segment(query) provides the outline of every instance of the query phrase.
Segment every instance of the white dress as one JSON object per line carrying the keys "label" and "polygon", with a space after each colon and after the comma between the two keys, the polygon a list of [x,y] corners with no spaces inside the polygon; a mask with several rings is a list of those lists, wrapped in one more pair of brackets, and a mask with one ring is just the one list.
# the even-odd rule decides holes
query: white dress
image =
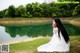
{"label": "white dress", "polygon": [[37,48],[37,51],[40,52],[68,52],[70,49],[70,42],[66,43],[60,31],[60,37],[62,38],[59,38],[58,33],[58,28],[54,28],[53,33],[52,39],[47,43],[42,45]]}

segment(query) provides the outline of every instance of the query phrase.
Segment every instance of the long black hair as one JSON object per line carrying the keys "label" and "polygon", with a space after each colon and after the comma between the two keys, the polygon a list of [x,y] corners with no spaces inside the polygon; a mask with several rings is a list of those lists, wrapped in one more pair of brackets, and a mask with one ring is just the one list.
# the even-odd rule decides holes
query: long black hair
{"label": "long black hair", "polygon": [[63,38],[64,36],[64,40],[66,41],[67,44],[69,42],[69,38],[68,34],[65,29],[59,18],[54,18],[55,23],[56,22],[58,30],[58,34],[60,38],[60,33],[61,31]]}

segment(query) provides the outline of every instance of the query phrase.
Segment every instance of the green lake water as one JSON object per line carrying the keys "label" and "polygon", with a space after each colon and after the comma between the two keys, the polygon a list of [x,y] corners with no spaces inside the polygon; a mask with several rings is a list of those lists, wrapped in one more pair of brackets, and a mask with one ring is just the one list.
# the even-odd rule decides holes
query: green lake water
{"label": "green lake water", "polygon": [[50,24],[45,24],[41,25],[42,24],[38,25],[25,25],[27,26],[23,25],[19,26],[21,25],[17,26],[19,25],[9,25],[11,26],[7,25],[0,26],[0,44],[4,43],[13,42],[21,41],[26,40],[33,39],[35,36],[36,38],[40,37],[52,35],[52,25]]}
{"label": "green lake water", "polygon": [[[35,24],[29,25],[0,25],[0,44],[4,43],[13,42],[21,41],[26,40],[33,39],[34,37],[38,38],[36,37],[43,37],[44,35],[44,37],[48,36],[52,36],[53,34],[52,30],[53,32],[52,24],[50,23],[46,24],[42,24],[34,25]],[[77,27],[70,24],[65,23],[64,26],[66,29],[69,35],[79,35],[80,33],[80,27]]]}

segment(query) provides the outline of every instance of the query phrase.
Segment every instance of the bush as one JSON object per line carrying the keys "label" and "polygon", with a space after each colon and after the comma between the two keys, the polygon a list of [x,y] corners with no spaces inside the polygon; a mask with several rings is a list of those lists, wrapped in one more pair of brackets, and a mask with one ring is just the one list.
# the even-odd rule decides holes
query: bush
{"label": "bush", "polygon": [[72,15],[74,16],[79,15],[80,15],[80,5],[77,5],[74,10]]}
{"label": "bush", "polygon": [[56,17],[57,15],[53,13],[52,12],[52,17]]}
{"label": "bush", "polygon": [[33,17],[31,13],[30,15],[30,12],[27,12],[24,17],[32,18]]}
{"label": "bush", "polygon": [[4,12],[0,11],[0,18],[3,18],[3,13]]}
{"label": "bush", "polygon": [[[30,19],[31,17],[71,17],[71,16],[74,16],[74,15],[77,16],[78,14],[80,14],[79,12],[80,12],[80,5],[78,5],[79,3],[54,3],[54,2],[48,4],[47,3],[42,3],[42,4],[40,4],[36,2],[36,3],[27,4],[25,8],[23,5],[18,6],[18,8],[15,8],[15,6],[11,5],[11,6],[9,6],[9,8],[7,10],[0,11],[0,17],[4,17],[5,16],[5,17],[29,17]],[[78,5],[78,6],[77,5]]]}

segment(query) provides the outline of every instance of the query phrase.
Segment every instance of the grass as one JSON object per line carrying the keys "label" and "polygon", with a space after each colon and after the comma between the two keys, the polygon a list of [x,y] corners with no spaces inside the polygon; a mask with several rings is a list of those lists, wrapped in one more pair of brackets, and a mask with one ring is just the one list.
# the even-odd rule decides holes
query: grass
{"label": "grass", "polygon": [[27,24],[25,25],[32,24],[44,23],[42,22],[46,23],[51,22],[51,18],[41,18],[37,17],[39,18],[1,18],[0,20],[0,24],[3,25],[14,25],[12,24],[16,25],[19,24],[17,25],[25,24],[23,25]]}
{"label": "grass", "polygon": [[36,52],[36,48],[41,45],[48,42],[50,40],[47,38],[41,38],[36,40],[26,42],[22,42],[17,44],[12,44],[10,45],[10,49],[11,53],[12,53],[19,52],[17,53],[24,51],[27,53],[33,52],[32,53]]}
{"label": "grass", "polygon": [[69,17],[71,18],[61,18],[61,21],[65,23],[69,23],[75,26],[80,26],[80,18],[79,17],[77,18],[73,18]]}
{"label": "grass", "polygon": [[14,20],[12,21],[17,20],[48,20],[49,18],[42,17],[38,17],[30,18],[18,17],[14,17],[16,18],[0,18],[0,21],[9,21]]}
{"label": "grass", "polygon": [[[28,33],[31,32],[29,33],[34,32],[31,34],[38,34],[39,36],[40,31],[42,35],[42,33],[45,34],[49,34],[51,32],[52,32],[52,30],[50,31],[48,32],[48,30],[50,30],[52,25],[51,24],[52,23],[50,22],[50,24],[49,24],[44,24],[47,23],[46,21],[45,23],[44,20],[49,20],[51,21],[52,20],[48,18],[2,18],[1,20],[0,18],[1,23],[3,20],[3,22],[8,21],[12,21],[13,23],[9,24],[10,22],[7,24],[6,25],[6,27],[7,31],[11,32],[11,29],[13,32],[13,27],[15,32],[16,31],[17,32],[18,30],[18,34],[21,34],[23,30],[23,33],[25,30],[25,34],[26,33],[25,29],[26,31],[26,27],[21,27],[23,28],[19,27],[21,26],[21,20],[25,21],[30,21],[28,20],[32,21],[33,21],[33,22],[29,22],[31,23],[28,22],[30,24],[30,23],[32,24],[29,26],[27,26],[29,30],[31,31],[28,31]],[[70,24],[65,24],[64,25],[64,26],[69,34],[70,36],[70,40],[71,38],[70,42],[71,40],[71,48],[70,53],[80,53],[80,18],[63,18],[65,19],[61,18],[62,22],[65,22],[66,23],[66,22]],[[43,38],[31,41],[18,43],[16,44],[11,44],[10,47],[10,53],[22,53],[20,52],[25,53],[38,53],[36,49],[37,49],[37,47],[48,42],[50,39],[51,38],[47,38],[45,37]],[[41,23],[37,22],[35,22],[35,23],[39,23],[37,25],[33,26],[32,23],[34,23],[34,21],[36,21],[37,20],[38,21],[42,21]],[[18,23],[15,21],[20,21],[20,24],[14,24],[16,23],[15,22]],[[19,25],[17,27],[19,28],[15,29],[15,27],[12,26],[15,25],[13,26]],[[5,24],[3,23],[2,25],[4,26]],[[43,30],[43,31],[40,30],[44,29]],[[26,24],[27,25],[27,22]],[[23,26],[23,23],[22,25]],[[44,25],[41,25],[42,24]],[[49,21],[48,22],[49,23],[49,22]]]}
{"label": "grass", "polygon": [[[52,22],[52,19],[51,18],[39,17],[29,18],[25,18],[21,17],[23,18],[17,17],[15,18],[0,18],[0,24],[5,25],[3,24],[8,24],[6,25],[11,24],[11,25],[14,24],[14,25],[17,24],[15,25],[20,24],[18,25],[25,24],[23,25],[28,24],[35,23],[33,24],[41,23],[45,23]],[[72,17],[68,17],[70,18],[61,18],[62,23],[63,22],[66,22],[71,24],[80,26],[80,17],[74,17],[76,18]]]}
{"label": "grass", "polygon": [[[20,52],[24,53],[22,52],[27,53],[39,53],[37,51],[37,47],[50,41],[51,38],[47,37],[45,37],[31,41],[18,43],[16,44],[11,44],[10,47],[10,53],[16,53],[14,52],[20,53]],[[70,52],[71,53],[80,53],[80,36],[70,36],[71,47],[69,48],[71,49]]]}

